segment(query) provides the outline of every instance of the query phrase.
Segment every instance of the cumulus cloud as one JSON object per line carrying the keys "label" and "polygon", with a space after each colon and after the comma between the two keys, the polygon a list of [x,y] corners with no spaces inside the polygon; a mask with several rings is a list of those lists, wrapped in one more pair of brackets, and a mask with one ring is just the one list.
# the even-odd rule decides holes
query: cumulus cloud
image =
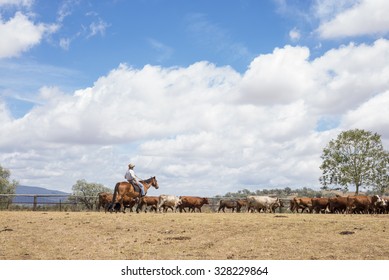
{"label": "cumulus cloud", "polygon": [[19,56],[23,52],[40,43],[44,35],[52,33],[57,30],[57,26],[40,23],[36,24],[27,16],[21,12],[16,12],[14,16],[7,21],[3,21],[0,17],[0,58]]}
{"label": "cumulus cloud", "polygon": [[387,64],[389,60],[389,40],[381,39],[376,41],[371,45],[362,44],[358,45],[351,43],[346,46],[342,46],[337,49],[332,49],[319,58],[315,59],[312,64],[318,74],[317,80],[319,86],[315,94],[311,95],[310,100],[318,109],[331,114],[341,114],[348,109],[357,107],[371,98],[378,93],[386,90],[389,86],[389,68]]}
{"label": "cumulus cloud", "polygon": [[385,11],[389,10],[389,2],[385,0],[362,0],[357,2],[353,1],[322,1],[317,5],[316,10],[319,16],[324,19],[317,30],[320,36],[327,39],[343,37],[348,37],[375,34],[381,35],[389,33],[389,19],[387,16]]}
{"label": "cumulus cloud", "polygon": [[358,107],[352,110],[348,111],[345,115],[341,124],[341,127],[352,127],[370,130],[375,132],[379,131],[384,139],[389,140],[389,130],[387,129],[389,126],[389,120],[387,116],[387,112],[389,107],[389,91],[385,91],[376,95]]}
{"label": "cumulus cloud", "polygon": [[251,63],[248,70],[245,74],[242,81],[242,100],[249,103],[268,105],[275,104],[286,104],[295,101],[312,90],[313,83],[311,66],[308,60],[309,56],[309,49],[304,47],[295,47],[287,46],[283,48],[276,48],[272,54],[261,55],[254,59]]}
{"label": "cumulus cloud", "polygon": [[[349,45],[331,50],[317,58],[311,60],[309,48],[287,46],[275,49],[272,53],[260,55],[253,60],[245,73],[241,74],[230,67],[219,67],[207,62],[198,62],[186,67],[167,68],[149,65],[136,69],[123,64],[100,78],[92,86],[67,94],[53,87],[43,87],[38,97],[39,101],[31,111],[22,118],[13,119],[4,103],[0,105],[0,122],[4,136],[0,138],[0,162],[13,171],[13,175],[23,184],[37,185],[69,190],[78,178],[111,186],[122,179],[128,162],[135,162],[139,177],[157,176],[163,193],[198,195],[216,195],[245,188],[318,186],[320,155],[326,144],[344,129],[363,128],[379,133],[388,144],[389,134],[386,112],[388,105],[388,89],[389,41],[381,39],[370,45]],[[317,129],[323,119],[338,119],[334,127]]]}

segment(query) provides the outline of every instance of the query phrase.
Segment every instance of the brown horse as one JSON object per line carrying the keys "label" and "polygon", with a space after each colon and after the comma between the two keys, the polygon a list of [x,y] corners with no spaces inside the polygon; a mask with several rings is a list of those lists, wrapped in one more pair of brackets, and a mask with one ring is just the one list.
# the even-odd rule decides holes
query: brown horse
{"label": "brown horse", "polygon": [[[138,187],[136,189],[131,183],[127,182],[118,182],[115,186],[113,194],[112,203],[113,201],[113,206],[118,203],[120,204],[120,209],[123,209],[124,214],[125,210],[123,206],[123,201],[124,197],[136,198],[140,197],[140,191]],[[143,184],[145,193],[146,194],[149,188],[152,186],[156,189],[160,188],[159,187],[156,179],[155,176],[148,179],[139,181]],[[139,213],[139,202],[136,211]]]}

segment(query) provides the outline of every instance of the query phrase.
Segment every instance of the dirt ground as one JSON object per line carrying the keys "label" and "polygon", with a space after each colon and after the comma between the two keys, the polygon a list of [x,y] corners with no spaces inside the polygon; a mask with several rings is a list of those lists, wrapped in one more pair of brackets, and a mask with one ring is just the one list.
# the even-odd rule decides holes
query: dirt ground
{"label": "dirt ground", "polygon": [[0,211],[0,260],[174,260],[249,260],[389,260],[389,215],[345,215],[301,214],[227,213],[139,213],[113,214],[101,212],[52,212]]}

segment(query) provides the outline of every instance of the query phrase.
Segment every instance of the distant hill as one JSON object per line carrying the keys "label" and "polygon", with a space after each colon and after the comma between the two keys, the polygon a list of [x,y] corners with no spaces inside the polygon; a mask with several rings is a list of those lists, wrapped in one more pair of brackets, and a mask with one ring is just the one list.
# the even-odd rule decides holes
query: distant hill
{"label": "distant hill", "polygon": [[[60,195],[62,196],[38,197],[37,199],[37,203],[59,203],[60,201],[64,202],[68,198],[62,195],[69,195],[69,193],[53,190],[46,189],[46,188],[31,186],[18,185],[15,190],[15,194],[41,195]],[[15,204],[32,204],[34,199],[33,197],[29,196],[16,196],[18,197],[14,197],[13,202]]]}

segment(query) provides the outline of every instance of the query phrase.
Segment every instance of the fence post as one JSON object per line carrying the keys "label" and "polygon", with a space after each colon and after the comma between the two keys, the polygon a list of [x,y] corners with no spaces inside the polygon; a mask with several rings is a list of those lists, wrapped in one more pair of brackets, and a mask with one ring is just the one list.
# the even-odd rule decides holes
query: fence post
{"label": "fence post", "polygon": [[34,195],[33,204],[33,211],[36,211],[37,203],[37,195]]}

